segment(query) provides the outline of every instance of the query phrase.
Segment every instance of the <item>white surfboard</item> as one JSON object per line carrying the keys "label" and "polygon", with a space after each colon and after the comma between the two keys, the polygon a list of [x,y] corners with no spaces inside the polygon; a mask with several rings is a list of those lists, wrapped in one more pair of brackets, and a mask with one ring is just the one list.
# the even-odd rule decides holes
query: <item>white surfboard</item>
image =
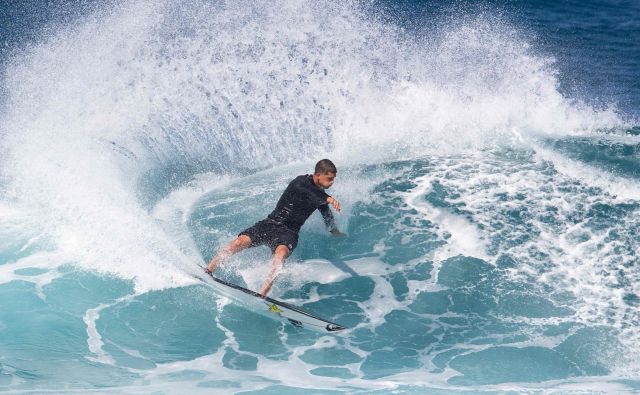
{"label": "white surfboard", "polygon": [[258,293],[235,284],[230,283],[215,277],[207,272],[203,272],[207,276],[198,277],[218,292],[232,299],[254,311],[270,317],[282,320],[297,327],[301,327],[321,332],[331,332],[333,333],[347,329],[345,326],[329,321],[305,311],[298,307],[268,297],[264,297]]}

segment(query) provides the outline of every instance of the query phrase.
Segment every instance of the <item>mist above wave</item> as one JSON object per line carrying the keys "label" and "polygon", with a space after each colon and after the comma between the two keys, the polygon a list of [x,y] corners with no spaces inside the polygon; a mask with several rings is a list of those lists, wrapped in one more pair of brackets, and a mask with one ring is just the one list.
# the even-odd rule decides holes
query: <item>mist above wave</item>
{"label": "mist above wave", "polygon": [[[560,95],[552,59],[539,55],[515,27],[488,13],[437,24],[437,29],[411,37],[401,27],[384,23],[357,2],[206,2],[117,2],[71,25],[63,26],[7,61],[4,82],[6,94],[0,127],[4,197],[36,215],[62,250],[69,251],[81,266],[137,280],[141,290],[188,282],[181,269],[192,266],[192,257],[186,256],[148,215],[149,208],[169,191],[199,173],[211,172],[238,175],[288,162],[330,155],[343,163],[366,163],[424,156],[436,152],[482,148],[499,144],[518,144],[529,133],[568,134],[614,127],[623,123],[613,110],[599,111]],[[150,280],[146,273],[150,267],[163,275]]]}

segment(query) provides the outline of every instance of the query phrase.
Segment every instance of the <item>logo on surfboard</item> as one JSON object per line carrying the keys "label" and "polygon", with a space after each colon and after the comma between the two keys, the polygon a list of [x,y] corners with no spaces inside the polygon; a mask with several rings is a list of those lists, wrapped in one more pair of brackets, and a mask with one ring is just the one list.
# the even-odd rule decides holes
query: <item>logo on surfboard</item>
{"label": "logo on surfboard", "polygon": [[274,304],[272,304],[269,308],[270,311],[279,314],[283,312],[283,311]]}

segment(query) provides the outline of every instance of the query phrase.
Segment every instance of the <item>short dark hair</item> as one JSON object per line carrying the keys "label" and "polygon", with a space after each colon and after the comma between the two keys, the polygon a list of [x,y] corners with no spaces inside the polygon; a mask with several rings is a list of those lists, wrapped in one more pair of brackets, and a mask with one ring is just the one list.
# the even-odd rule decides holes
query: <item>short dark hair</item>
{"label": "short dark hair", "polygon": [[316,165],[315,166],[315,173],[318,174],[323,174],[332,173],[337,174],[337,170],[336,167],[332,161],[328,159],[323,159],[319,161],[318,161]]}

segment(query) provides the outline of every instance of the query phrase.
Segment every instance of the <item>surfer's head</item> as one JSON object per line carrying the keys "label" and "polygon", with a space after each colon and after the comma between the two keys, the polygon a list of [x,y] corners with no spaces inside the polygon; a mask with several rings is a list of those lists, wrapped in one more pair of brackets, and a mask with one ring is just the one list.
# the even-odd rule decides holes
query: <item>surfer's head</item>
{"label": "surfer's head", "polygon": [[331,187],[337,174],[337,169],[333,162],[328,159],[323,159],[318,161],[315,167],[314,176],[313,174],[314,183],[323,189],[327,189]]}

